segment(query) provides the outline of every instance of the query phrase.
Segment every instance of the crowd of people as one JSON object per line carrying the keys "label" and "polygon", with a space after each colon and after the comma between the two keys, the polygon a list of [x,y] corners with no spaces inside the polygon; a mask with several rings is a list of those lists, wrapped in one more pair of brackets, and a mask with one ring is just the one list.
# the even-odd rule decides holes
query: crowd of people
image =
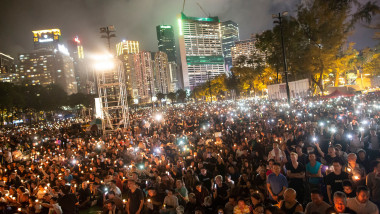
{"label": "crowd of people", "polygon": [[32,127],[21,125],[1,129],[0,141],[1,145],[0,213],[26,213],[65,214],[86,213],[91,207],[100,208],[104,214],[138,214],[142,213],[163,214],[181,213],[214,214],[245,214],[342,213],[378,214],[380,203],[380,110],[379,95],[357,95],[349,98],[342,97],[333,99],[312,98],[295,100],[289,105],[284,101],[272,101],[261,99],[200,103],[181,104],[153,109],[141,109],[130,115],[129,128],[102,135],[92,132],[85,132],[71,120],[38,123]]}

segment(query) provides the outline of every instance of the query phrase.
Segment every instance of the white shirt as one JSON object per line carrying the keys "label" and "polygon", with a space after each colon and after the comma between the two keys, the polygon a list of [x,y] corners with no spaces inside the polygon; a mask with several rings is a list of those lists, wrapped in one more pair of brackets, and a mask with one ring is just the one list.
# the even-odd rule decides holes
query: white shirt
{"label": "white shirt", "polygon": [[355,198],[351,198],[347,199],[347,207],[353,210],[358,214],[379,214],[379,212],[377,206],[372,202],[368,200],[366,203],[361,203],[357,200],[356,196]]}
{"label": "white shirt", "polygon": [[49,214],[62,214],[62,210],[58,203],[54,204],[52,204],[53,207],[49,209]]}

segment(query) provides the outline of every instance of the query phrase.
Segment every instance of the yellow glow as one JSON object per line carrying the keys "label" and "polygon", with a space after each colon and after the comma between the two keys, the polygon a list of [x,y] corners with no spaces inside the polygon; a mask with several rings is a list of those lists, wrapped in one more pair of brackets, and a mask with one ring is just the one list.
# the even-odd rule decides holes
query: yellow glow
{"label": "yellow glow", "polygon": [[42,30],[32,31],[35,36],[38,34],[49,33],[53,33],[55,35],[61,35],[60,29],[44,29],[46,30]]}

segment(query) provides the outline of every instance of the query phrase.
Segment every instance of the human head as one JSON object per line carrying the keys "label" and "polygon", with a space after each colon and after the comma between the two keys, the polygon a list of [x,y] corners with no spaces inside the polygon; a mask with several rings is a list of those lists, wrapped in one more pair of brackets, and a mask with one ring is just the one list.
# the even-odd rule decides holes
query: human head
{"label": "human head", "polygon": [[221,175],[217,175],[215,178],[215,180],[216,184],[221,185],[223,181],[223,177]]}
{"label": "human head", "polygon": [[261,197],[259,193],[253,193],[251,196],[251,200],[252,204],[256,205],[260,203],[261,203]]}
{"label": "human head", "polygon": [[353,189],[353,188],[352,184],[350,180],[345,180],[342,182],[344,193],[348,194],[352,193]]}
{"label": "human head", "polygon": [[309,157],[309,161],[313,162],[316,161],[316,154],[314,152],[310,152],[308,156]]}
{"label": "human head", "polygon": [[298,159],[298,154],[294,152],[291,152],[290,154],[290,158],[291,160],[296,162]]}
{"label": "human head", "polygon": [[274,173],[277,175],[280,174],[281,168],[280,164],[278,163],[274,163],[273,166],[273,170],[272,168],[273,172]]}
{"label": "human head", "polygon": [[323,202],[323,197],[322,192],[318,189],[314,189],[312,190],[311,191],[311,199],[313,203],[317,204],[321,204],[322,200]]}
{"label": "human head", "polygon": [[133,180],[128,180],[128,187],[129,189],[133,189],[133,190],[137,188],[136,186],[136,182]]}
{"label": "human head", "polygon": [[357,199],[360,203],[366,203],[369,199],[369,191],[368,187],[364,186],[359,186],[357,189],[356,193]]}
{"label": "human head", "polygon": [[113,199],[115,196],[115,192],[113,191],[109,191],[107,195],[109,199]]}
{"label": "human head", "polygon": [[244,199],[245,198],[239,198],[238,201],[238,205],[240,208],[244,208],[245,204],[246,206]]}
{"label": "human head", "polygon": [[294,189],[290,188],[289,188],[285,190],[284,195],[284,199],[285,201],[290,203],[295,201],[296,199],[296,191]]}
{"label": "human head", "polygon": [[348,153],[347,160],[350,165],[355,165],[356,164],[357,156],[357,155],[353,153],[350,153],[349,155]]}
{"label": "human head", "polygon": [[338,158],[334,158],[333,161],[332,166],[333,164],[334,172],[335,174],[339,174],[341,173],[342,167],[340,160]]}
{"label": "human head", "polygon": [[335,210],[339,213],[344,213],[344,212],[346,208],[347,201],[347,197],[346,197],[345,193],[341,192],[342,191],[338,191],[336,192],[335,192],[333,197],[334,205]]}
{"label": "human head", "polygon": [[114,209],[115,203],[112,201],[111,201],[107,203],[107,210],[112,211]]}

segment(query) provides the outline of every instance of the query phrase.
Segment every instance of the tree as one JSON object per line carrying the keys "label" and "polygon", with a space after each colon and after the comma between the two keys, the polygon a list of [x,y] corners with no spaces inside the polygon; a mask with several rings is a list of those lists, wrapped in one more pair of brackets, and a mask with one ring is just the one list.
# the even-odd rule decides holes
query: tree
{"label": "tree", "polygon": [[[379,9],[374,3],[368,2],[364,4],[360,4],[358,1],[348,0],[315,0],[311,6],[301,5],[298,9],[298,13],[297,20],[304,34],[304,41],[308,41],[308,45],[304,47],[302,56],[300,55],[299,61],[304,62],[310,62],[306,64],[302,64],[302,70],[309,72],[311,81],[315,83],[323,94],[323,76],[327,74],[329,68],[333,67],[334,62],[342,47],[346,41],[350,31],[358,21],[363,20],[370,22],[372,17]],[[357,10],[353,12],[354,4]]]}
{"label": "tree", "polygon": [[180,89],[176,91],[177,96],[177,100],[181,102],[185,102],[185,100],[187,96],[187,94],[185,90],[181,89]]}
{"label": "tree", "polygon": [[169,92],[167,96],[169,100],[170,98],[172,104],[173,103],[175,102],[177,98],[177,94],[173,92]]}
{"label": "tree", "polygon": [[160,92],[158,94],[157,92],[157,96],[156,94],[158,101],[159,99],[160,103],[163,98],[164,100],[166,95]]}

